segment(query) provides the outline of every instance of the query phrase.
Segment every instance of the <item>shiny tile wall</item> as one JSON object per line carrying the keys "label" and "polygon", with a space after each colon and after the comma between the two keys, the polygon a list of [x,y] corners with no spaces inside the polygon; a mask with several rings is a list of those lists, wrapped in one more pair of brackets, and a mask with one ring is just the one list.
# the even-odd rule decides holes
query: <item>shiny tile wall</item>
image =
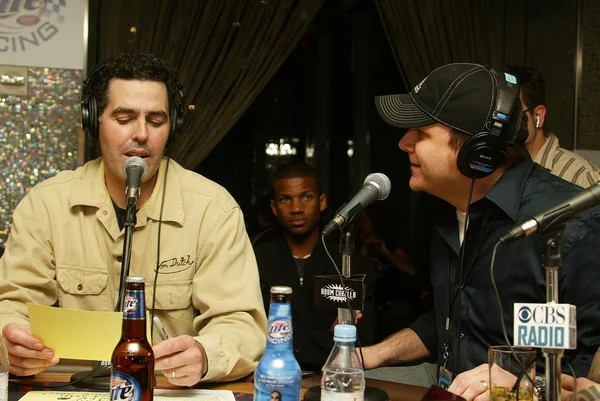
{"label": "shiny tile wall", "polygon": [[0,94],[0,247],[4,247],[9,233],[13,212],[18,203],[33,186],[62,170],[76,168],[79,163],[79,107],[81,84],[83,74],[81,70],[73,70],[46,68],[28,68],[28,96],[19,96]]}

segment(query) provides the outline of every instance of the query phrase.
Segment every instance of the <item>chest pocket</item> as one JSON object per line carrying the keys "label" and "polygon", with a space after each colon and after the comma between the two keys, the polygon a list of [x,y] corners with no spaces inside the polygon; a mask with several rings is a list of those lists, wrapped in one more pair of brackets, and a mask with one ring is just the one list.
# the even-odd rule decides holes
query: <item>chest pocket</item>
{"label": "chest pocket", "polygon": [[[158,282],[156,286],[156,301],[155,308],[161,310],[169,310],[188,309],[192,304],[192,280],[176,280],[178,281]],[[149,311],[152,307],[153,299],[154,283],[152,282],[146,282],[146,304]]]}
{"label": "chest pocket", "polygon": [[93,269],[74,266],[57,266],[57,275],[56,279],[62,290],[66,293],[73,295],[98,295],[106,288],[108,277],[107,272],[97,269]]}

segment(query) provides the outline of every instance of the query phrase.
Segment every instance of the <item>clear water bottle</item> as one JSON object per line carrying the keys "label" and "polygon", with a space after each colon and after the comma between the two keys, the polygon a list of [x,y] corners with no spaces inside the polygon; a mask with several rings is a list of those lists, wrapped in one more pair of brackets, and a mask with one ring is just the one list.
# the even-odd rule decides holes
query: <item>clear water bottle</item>
{"label": "clear water bottle", "polygon": [[294,356],[293,347],[293,336],[290,298],[293,288],[285,286],[275,286],[270,289],[271,299],[269,311],[268,328],[266,350],[256,369],[254,377],[255,386],[254,401],[299,401],[302,377],[300,367]]}
{"label": "clear water bottle", "polygon": [[8,389],[9,367],[8,352],[6,347],[3,341],[2,335],[0,330],[0,401],[8,401]]}
{"label": "clear water bottle", "polygon": [[356,326],[345,324],[337,324],[334,329],[334,346],[323,368],[323,374],[321,382],[321,401],[364,401],[365,384],[364,371],[355,347],[356,337]]}

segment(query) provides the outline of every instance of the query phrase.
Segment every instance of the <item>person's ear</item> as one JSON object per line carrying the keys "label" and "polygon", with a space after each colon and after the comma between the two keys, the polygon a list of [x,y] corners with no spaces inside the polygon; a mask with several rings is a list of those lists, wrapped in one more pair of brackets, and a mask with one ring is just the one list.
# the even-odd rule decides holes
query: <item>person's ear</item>
{"label": "person's ear", "polygon": [[547,109],[544,105],[540,105],[534,108],[535,121],[534,119],[536,128],[540,128],[543,129],[545,122],[545,118]]}
{"label": "person's ear", "polygon": [[271,209],[273,214],[277,217],[278,217],[278,213],[277,209],[275,205],[275,201],[272,199],[271,198],[270,203]]}
{"label": "person's ear", "polygon": [[322,193],[319,198],[319,204],[320,202],[319,209],[320,207],[320,212],[323,212],[327,207],[327,195],[323,193]]}

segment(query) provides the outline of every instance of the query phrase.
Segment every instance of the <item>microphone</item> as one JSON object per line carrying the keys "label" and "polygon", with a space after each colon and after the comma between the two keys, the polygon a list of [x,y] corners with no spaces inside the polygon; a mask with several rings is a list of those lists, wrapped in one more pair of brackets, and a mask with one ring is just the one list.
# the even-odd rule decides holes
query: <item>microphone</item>
{"label": "microphone", "polygon": [[123,171],[126,177],[126,193],[128,200],[132,199],[137,200],[140,194],[141,190],[142,178],[148,173],[148,165],[141,157],[135,156],[131,156],[123,163]]}
{"label": "microphone", "polygon": [[600,204],[600,182],[577,194],[571,198],[545,211],[538,214],[531,219],[514,228],[500,238],[500,242],[504,243],[523,236],[527,236],[538,231],[543,231],[556,224],[562,223],[572,218],[574,215]]}
{"label": "microphone", "polygon": [[367,176],[362,187],[355,196],[338,211],[333,219],[324,227],[322,235],[327,236],[334,232],[335,230],[343,227],[353,219],[357,213],[363,210],[376,200],[383,200],[387,198],[391,190],[391,183],[389,179],[385,174],[379,173],[372,173]]}

